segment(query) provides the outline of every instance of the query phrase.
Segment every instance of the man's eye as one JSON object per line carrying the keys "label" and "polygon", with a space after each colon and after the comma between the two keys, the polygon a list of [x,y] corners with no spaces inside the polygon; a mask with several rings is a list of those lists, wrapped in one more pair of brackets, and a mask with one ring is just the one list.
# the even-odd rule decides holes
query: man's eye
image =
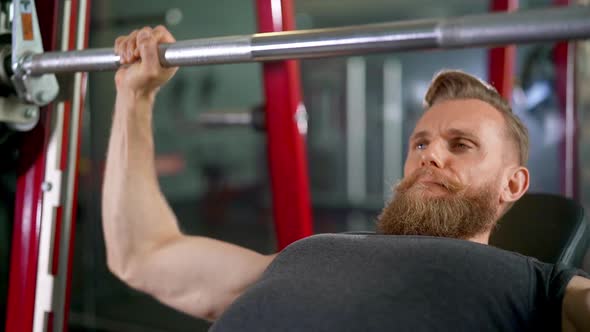
{"label": "man's eye", "polygon": [[426,143],[417,143],[416,145],[416,149],[420,150],[424,150],[426,147]]}
{"label": "man's eye", "polygon": [[472,147],[468,145],[460,142],[458,142],[454,144],[454,148],[461,150],[466,150],[471,148]]}

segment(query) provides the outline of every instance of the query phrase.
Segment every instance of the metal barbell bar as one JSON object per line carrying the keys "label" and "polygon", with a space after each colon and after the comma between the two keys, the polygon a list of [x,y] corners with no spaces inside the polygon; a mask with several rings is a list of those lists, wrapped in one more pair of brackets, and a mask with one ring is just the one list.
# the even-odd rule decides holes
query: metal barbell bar
{"label": "metal barbell bar", "polygon": [[[449,48],[492,46],[504,44],[541,42],[590,38],[590,6],[570,6],[516,12],[466,16],[457,18],[417,20],[336,28],[293,31],[189,40],[159,45],[160,61],[163,66],[183,66],[264,61],[305,58],[327,57],[381,52]],[[100,71],[116,70],[120,66],[119,56],[115,55],[112,48],[104,48],[65,52],[49,52],[29,55],[21,60],[20,65],[24,73],[35,76],[50,73]]]}

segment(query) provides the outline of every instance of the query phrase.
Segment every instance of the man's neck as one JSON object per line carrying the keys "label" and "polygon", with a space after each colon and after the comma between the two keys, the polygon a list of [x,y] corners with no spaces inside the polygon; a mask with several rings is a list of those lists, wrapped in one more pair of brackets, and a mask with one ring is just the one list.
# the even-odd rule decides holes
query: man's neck
{"label": "man's neck", "polygon": [[466,240],[473,242],[479,243],[481,244],[488,245],[489,243],[490,232],[485,232],[472,237]]}

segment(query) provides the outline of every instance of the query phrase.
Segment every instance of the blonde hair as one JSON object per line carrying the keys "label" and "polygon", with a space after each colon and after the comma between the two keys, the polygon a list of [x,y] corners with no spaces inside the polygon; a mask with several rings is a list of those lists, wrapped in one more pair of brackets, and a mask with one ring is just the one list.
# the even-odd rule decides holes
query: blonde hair
{"label": "blonde hair", "polygon": [[513,113],[511,108],[507,101],[492,86],[478,78],[461,71],[453,70],[445,70],[436,74],[425,96],[424,104],[426,109],[432,107],[435,103],[446,100],[459,99],[477,99],[489,104],[498,110],[504,116],[508,136],[513,143],[517,152],[520,165],[524,166],[528,160],[529,148],[529,142],[528,131],[526,127],[518,117]]}

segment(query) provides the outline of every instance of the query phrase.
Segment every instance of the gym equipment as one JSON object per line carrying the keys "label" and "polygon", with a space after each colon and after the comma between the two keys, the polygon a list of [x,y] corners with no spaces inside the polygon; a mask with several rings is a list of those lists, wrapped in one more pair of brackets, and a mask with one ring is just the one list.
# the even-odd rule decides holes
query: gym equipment
{"label": "gym equipment", "polygon": [[590,228],[582,206],[572,199],[552,194],[534,193],[527,193],[499,220],[497,228],[491,235],[490,244],[503,249],[520,253],[524,255],[534,257],[544,262],[557,264],[558,263],[582,268],[583,260],[590,243]]}
{"label": "gym equipment", "polygon": [[[458,18],[419,20],[324,29],[306,30],[189,40],[159,45],[160,61],[163,66],[180,66],[248,62],[336,56],[410,50],[490,46],[515,43],[524,43],[582,39],[590,37],[590,6],[572,6],[510,13],[465,16]],[[17,99],[10,97],[0,103],[0,120],[14,125],[17,129],[27,130],[33,127],[38,117],[38,107],[53,101],[57,95],[58,88],[54,73],[115,70],[120,66],[119,57],[109,48],[62,52],[43,52],[34,2],[27,0],[14,0],[14,14],[16,18],[12,27],[12,45],[0,45],[0,55],[4,55],[4,71],[0,70],[0,80],[13,83]]]}
{"label": "gym equipment", "polygon": [[[590,37],[590,7],[572,6],[572,7],[525,11],[506,14],[496,14],[476,15],[450,19],[436,19],[376,24],[326,29],[306,30],[189,40],[170,44],[162,44],[159,48],[162,66],[183,66],[279,60],[305,58],[326,57],[372,53],[376,52],[487,46],[502,44],[540,42],[567,39],[580,39]],[[110,48],[65,52],[51,52],[31,55],[21,60],[19,67],[26,74],[35,76],[50,73],[84,71],[116,70],[119,66],[119,57]]]}

